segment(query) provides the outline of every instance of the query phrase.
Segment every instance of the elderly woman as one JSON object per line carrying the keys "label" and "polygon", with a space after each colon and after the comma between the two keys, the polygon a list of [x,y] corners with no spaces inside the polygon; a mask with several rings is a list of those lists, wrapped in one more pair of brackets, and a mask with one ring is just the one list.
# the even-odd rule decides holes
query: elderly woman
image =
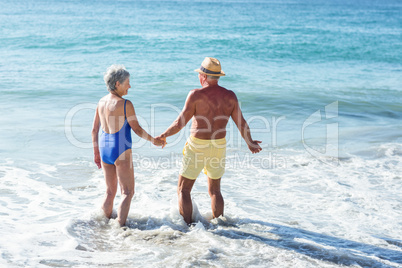
{"label": "elderly woman", "polygon": [[[155,145],[160,146],[165,144],[165,142],[152,137],[139,125],[132,102],[123,98],[131,87],[130,84],[130,74],[122,65],[113,65],[108,68],[104,78],[109,94],[100,99],[97,107],[93,124],[92,135],[92,139],[94,150],[94,160],[98,168],[103,168],[104,175],[106,183],[106,193],[102,208],[106,216],[110,218],[112,213],[114,200],[117,190],[117,184],[119,183],[121,189],[122,199],[117,212],[117,219],[121,226],[125,225],[134,191],[134,173],[132,161],[132,150],[131,129],[139,136],[151,142]],[[102,131],[100,138],[98,134],[101,127]]]}

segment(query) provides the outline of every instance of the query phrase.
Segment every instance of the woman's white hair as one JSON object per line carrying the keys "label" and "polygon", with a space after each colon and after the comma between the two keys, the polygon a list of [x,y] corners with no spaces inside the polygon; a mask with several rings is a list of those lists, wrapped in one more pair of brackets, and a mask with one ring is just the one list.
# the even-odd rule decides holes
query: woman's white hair
{"label": "woman's white hair", "polygon": [[108,91],[112,92],[112,91],[116,90],[116,82],[119,81],[119,83],[123,83],[126,79],[130,77],[130,76],[129,72],[125,69],[124,65],[120,65],[114,64],[109,67],[104,75],[104,80],[106,84]]}

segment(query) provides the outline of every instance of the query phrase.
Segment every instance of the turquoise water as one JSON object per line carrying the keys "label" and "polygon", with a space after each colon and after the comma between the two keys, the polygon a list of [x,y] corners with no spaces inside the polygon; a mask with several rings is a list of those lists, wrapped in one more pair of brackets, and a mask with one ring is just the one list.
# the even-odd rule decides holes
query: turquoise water
{"label": "turquoise water", "polygon": [[[396,266],[401,265],[401,234],[402,109],[402,3],[398,1],[207,1],[41,1],[1,1],[0,20],[0,180],[1,235],[12,242],[1,241],[2,261],[9,266],[66,265],[139,265],[145,263],[162,266],[214,265],[220,267],[246,265],[281,267]],[[208,223],[209,203],[203,176],[196,185],[194,199],[199,209],[198,217],[203,226],[188,230],[182,223],[175,206],[175,192],[182,148],[188,133],[188,128],[168,140],[167,149],[157,149],[133,136],[136,171],[136,192],[128,230],[124,232],[106,222],[98,212],[104,189],[103,175],[92,162],[90,135],[94,109],[98,100],[107,93],[102,77],[106,68],[115,63],[124,64],[131,74],[131,88],[127,97],[132,101],[144,127],[155,136],[165,130],[181,110],[189,90],[200,86],[195,72],[206,55],[219,58],[226,75],[219,84],[236,92],[255,139],[262,140],[264,149],[260,155],[250,156],[233,123],[228,125],[228,169],[222,186],[226,204],[225,212],[230,226]],[[186,244],[201,241],[200,248],[192,254],[182,252]],[[29,230],[28,225],[34,226],[30,237],[16,236],[17,230]],[[339,246],[346,241],[355,241],[353,248]],[[108,259],[97,259],[99,254],[109,253]],[[275,242],[274,235],[280,235],[284,242]],[[223,244],[230,245],[230,249],[222,249]],[[240,229],[229,229],[234,224]]]}

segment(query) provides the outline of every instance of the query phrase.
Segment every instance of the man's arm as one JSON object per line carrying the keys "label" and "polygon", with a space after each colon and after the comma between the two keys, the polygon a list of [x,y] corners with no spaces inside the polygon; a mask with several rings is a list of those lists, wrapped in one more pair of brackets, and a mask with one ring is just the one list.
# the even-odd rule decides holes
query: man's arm
{"label": "man's arm", "polygon": [[260,141],[253,140],[251,136],[251,132],[248,124],[244,118],[237,99],[236,95],[234,93],[234,107],[231,116],[236,125],[239,130],[249,149],[253,154],[259,152],[263,149],[259,146]]}
{"label": "man's arm", "polygon": [[101,161],[99,148],[98,141],[98,135],[100,127],[100,120],[98,111],[98,107],[97,106],[93,123],[92,133],[92,140],[94,152],[94,161],[100,170],[101,166]]}
{"label": "man's arm", "polygon": [[170,126],[166,131],[159,136],[160,138],[164,139],[177,133],[183,128],[185,127],[188,122],[194,115],[196,110],[195,107],[196,107],[195,102],[194,91],[190,91],[188,95],[184,106],[183,109],[177,118]]}

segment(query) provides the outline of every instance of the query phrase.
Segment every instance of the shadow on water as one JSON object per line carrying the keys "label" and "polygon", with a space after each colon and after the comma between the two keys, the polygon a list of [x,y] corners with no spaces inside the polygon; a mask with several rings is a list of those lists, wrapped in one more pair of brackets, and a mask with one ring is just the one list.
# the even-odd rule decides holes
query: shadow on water
{"label": "shadow on water", "polygon": [[388,238],[377,236],[376,236],[377,238],[385,240],[388,244],[390,244],[400,247],[402,250],[402,240],[392,239],[393,238]]}
{"label": "shadow on water", "polygon": [[[206,222],[202,223],[206,231],[216,235],[231,239],[250,240],[277,248],[295,252],[316,259],[346,266],[358,265],[362,267],[402,267],[402,251],[390,249],[331,236],[296,228],[267,222],[248,219],[234,219],[227,221],[219,221],[217,225]],[[173,246],[183,237],[194,230],[195,226],[189,227],[178,224],[167,219],[161,219],[151,217],[130,219],[127,227],[113,227],[105,221],[93,220],[74,220],[67,228],[69,234],[73,236],[79,244],[76,249],[86,251],[106,251],[115,250],[119,247],[113,237],[117,234],[127,237],[131,237],[133,243],[148,243]],[[390,238],[376,237],[383,240],[389,244],[402,248],[402,241]],[[380,260],[390,261],[390,265],[384,264]]]}
{"label": "shadow on water", "polygon": [[[135,218],[128,218],[125,226],[121,228],[117,221],[113,218],[110,220],[105,217],[96,217],[88,220],[74,219],[66,227],[67,232],[77,241],[78,245],[75,250],[95,252],[96,251],[114,251],[121,248],[123,242],[119,242],[119,238],[116,241],[116,237],[124,238],[131,237],[133,241],[140,242],[153,242],[161,244],[170,244],[175,240],[181,237],[185,233],[189,231],[187,226],[182,226],[174,223],[167,219],[163,219],[151,217]],[[160,230],[163,226],[164,230]]]}
{"label": "shadow on water", "polygon": [[[213,230],[214,234],[233,239],[238,239],[245,240],[249,239],[266,244],[273,247],[294,251],[312,258],[330,262],[340,265],[350,266],[358,264],[363,267],[392,267],[382,263],[375,259],[375,257],[397,264],[402,264],[402,251],[387,249],[371,245],[348,240],[291,227],[259,221],[245,219],[239,221],[236,228],[221,228]],[[381,238],[391,244],[401,245],[399,240]],[[267,231],[256,231],[256,226],[263,226],[271,228]],[[268,238],[267,233],[270,237],[274,234],[275,238]],[[246,225],[252,227],[248,230]],[[402,267],[398,265],[394,267]]]}

